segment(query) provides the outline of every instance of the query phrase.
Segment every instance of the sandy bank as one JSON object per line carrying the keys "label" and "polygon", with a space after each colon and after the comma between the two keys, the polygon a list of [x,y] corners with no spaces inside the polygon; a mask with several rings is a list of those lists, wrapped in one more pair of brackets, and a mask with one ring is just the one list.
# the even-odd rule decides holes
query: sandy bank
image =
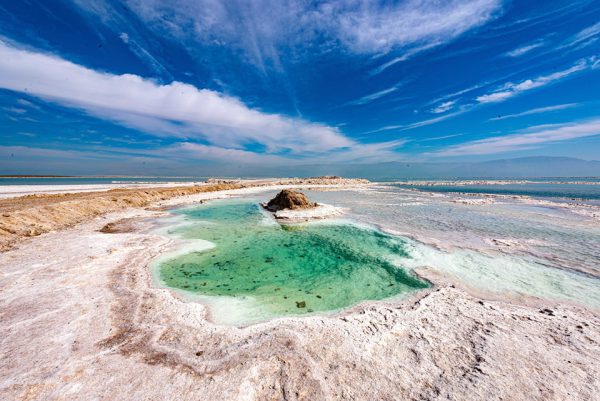
{"label": "sandy bank", "polygon": [[236,189],[272,186],[307,185],[343,186],[367,184],[366,180],[323,177],[318,178],[237,181],[215,180],[199,185],[175,186],[164,188],[124,188],[107,191],[97,192],[46,194],[36,194],[13,198],[0,199],[0,252],[11,248],[19,239],[36,236],[45,233],[66,228],[106,213],[118,211],[131,207],[146,207],[153,203],[199,194]]}

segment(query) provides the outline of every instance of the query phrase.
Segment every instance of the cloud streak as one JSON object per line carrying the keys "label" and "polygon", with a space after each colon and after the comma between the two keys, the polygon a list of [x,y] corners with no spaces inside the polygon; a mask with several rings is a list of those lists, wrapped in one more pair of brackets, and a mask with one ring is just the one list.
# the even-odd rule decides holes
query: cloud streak
{"label": "cloud streak", "polygon": [[431,110],[432,113],[437,114],[443,113],[452,109],[457,101],[447,101],[440,104]]}
{"label": "cloud streak", "polygon": [[532,109],[523,112],[491,118],[489,121],[497,121],[524,116],[531,115],[539,114],[556,111],[572,108],[579,105],[576,103],[571,103],[567,104],[563,104]]}
{"label": "cloud streak", "polygon": [[532,127],[525,131],[511,135],[490,137],[485,139],[477,140],[452,146],[438,152],[433,153],[434,156],[455,156],[478,155],[486,155],[516,151],[535,148],[545,144],[570,140],[585,137],[600,135],[600,118],[588,121],[552,126],[547,125]]}
{"label": "cloud streak", "polygon": [[366,133],[374,133],[393,130],[398,131],[404,131],[422,127],[432,125],[445,120],[449,119],[467,112],[471,108],[464,107],[454,112],[450,113],[437,117],[408,124],[394,125],[389,125]]}
{"label": "cloud streak", "polygon": [[53,56],[14,48],[0,41],[0,87],[6,89],[25,93],[70,107],[78,108],[96,116],[104,118],[160,136],[166,136],[207,141],[209,144],[223,147],[242,148],[249,143],[261,143],[270,152],[324,152],[356,144],[335,128],[277,114],[269,114],[248,107],[239,100],[210,90],[202,89],[180,82],[162,85],[132,74],[115,75],[92,70]]}
{"label": "cloud streak", "polygon": [[567,69],[555,72],[548,75],[540,76],[522,81],[518,83],[507,83],[495,91],[477,97],[477,102],[482,103],[490,103],[501,102],[527,91],[549,85],[582,71],[593,67],[595,59],[596,58],[592,57],[591,58],[579,60],[576,64]]}
{"label": "cloud streak", "polygon": [[358,53],[384,52],[400,47],[422,46],[427,43],[444,43],[457,37],[467,31],[488,21],[499,10],[501,3],[495,0],[452,0],[443,2],[435,1],[421,1],[413,0],[381,6],[374,6],[356,1],[337,2],[337,6],[334,14],[340,17],[332,19],[337,35],[348,48]]}
{"label": "cloud streak", "polygon": [[378,99],[386,96],[398,90],[398,86],[394,86],[368,95],[367,95],[353,101],[346,103],[348,105],[362,105],[370,103]]}
{"label": "cloud streak", "polygon": [[544,42],[542,41],[538,41],[540,42],[537,42],[520,47],[505,53],[505,56],[514,58],[522,56],[534,50],[543,46],[544,46]]}
{"label": "cloud streak", "polygon": [[571,38],[558,49],[559,50],[566,48],[580,46],[586,46],[598,40],[598,36],[600,36],[600,22],[597,23],[582,30],[575,35]]}
{"label": "cloud streak", "polygon": [[[166,36],[186,45],[191,53],[197,52],[198,47],[213,44],[218,47],[229,46],[241,50],[248,62],[264,72],[270,67],[281,69],[282,60],[281,53],[292,48],[296,54],[309,43],[317,44],[328,52],[335,46],[351,54],[380,54],[395,51],[403,52],[380,68],[378,72],[425,49],[447,43],[468,31],[484,24],[501,12],[502,0],[450,0],[442,2],[434,0],[408,0],[400,2],[365,2],[357,0],[337,0],[325,2],[255,0],[251,2],[208,0],[175,0],[167,2],[159,0],[127,0],[128,8],[157,35]],[[121,10],[105,0],[73,0],[78,8],[89,15],[95,15],[117,33],[124,28],[123,18],[117,16]]]}

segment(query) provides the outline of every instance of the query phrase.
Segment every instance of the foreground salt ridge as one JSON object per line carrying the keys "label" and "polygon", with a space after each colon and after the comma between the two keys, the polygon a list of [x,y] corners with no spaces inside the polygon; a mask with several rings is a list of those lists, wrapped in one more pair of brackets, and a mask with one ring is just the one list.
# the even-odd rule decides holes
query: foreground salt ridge
{"label": "foreground salt ridge", "polygon": [[[431,277],[437,287],[405,302],[365,302],[338,315],[283,319],[239,329],[210,324],[204,306],[184,301],[172,291],[155,287],[149,266],[156,257],[177,247],[176,241],[147,233],[147,224],[141,221],[138,233],[104,234],[95,231],[107,223],[123,218],[146,218],[158,216],[160,212],[131,210],[103,217],[68,230],[30,239],[16,249],[0,255],[0,301],[3,313],[0,329],[2,360],[0,390],[3,399],[105,398],[110,399],[171,399],[175,393],[182,399],[521,399],[594,399],[600,390],[600,369],[594,362],[600,354],[600,321],[596,312],[561,303],[529,299],[530,306],[520,306],[501,301],[488,301],[486,294],[470,295],[462,288],[452,288],[442,276]],[[186,203],[220,196],[213,193],[186,197]],[[226,194],[251,193],[247,188]],[[161,203],[176,206],[176,198]]]}

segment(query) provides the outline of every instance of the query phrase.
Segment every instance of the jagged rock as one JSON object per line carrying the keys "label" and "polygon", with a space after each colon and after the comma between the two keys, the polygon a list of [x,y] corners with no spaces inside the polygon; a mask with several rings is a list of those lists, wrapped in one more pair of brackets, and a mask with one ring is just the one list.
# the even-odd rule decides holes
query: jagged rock
{"label": "jagged rock", "polygon": [[280,192],[264,206],[268,210],[274,212],[281,210],[288,209],[292,210],[313,208],[317,206],[317,203],[310,201],[303,193],[293,190],[285,189]]}

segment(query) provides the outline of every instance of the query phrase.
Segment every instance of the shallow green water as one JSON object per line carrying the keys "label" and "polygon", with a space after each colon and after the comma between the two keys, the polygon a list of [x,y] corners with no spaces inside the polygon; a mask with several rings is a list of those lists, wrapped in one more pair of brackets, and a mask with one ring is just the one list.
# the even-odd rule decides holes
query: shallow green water
{"label": "shallow green water", "polygon": [[166,285],[199,294],[213,296],[212,311],[214,320],[224,322],[240,322],[258,320],[274,316],[299,314],[340,309],[365,300],[377,300],[423,288],[427,285],[395,264],[394,259],[407,257],[402,239],[366,228],[344,223],[317,223],[283,226],[273,222],[263,214],[255,202],[238,200],[217,202],[192,209],[180,211],[192,224],[175,230],[182,238],[207,240],[217,245],[211,249],[182,255],[160,263],[160,276]]}

